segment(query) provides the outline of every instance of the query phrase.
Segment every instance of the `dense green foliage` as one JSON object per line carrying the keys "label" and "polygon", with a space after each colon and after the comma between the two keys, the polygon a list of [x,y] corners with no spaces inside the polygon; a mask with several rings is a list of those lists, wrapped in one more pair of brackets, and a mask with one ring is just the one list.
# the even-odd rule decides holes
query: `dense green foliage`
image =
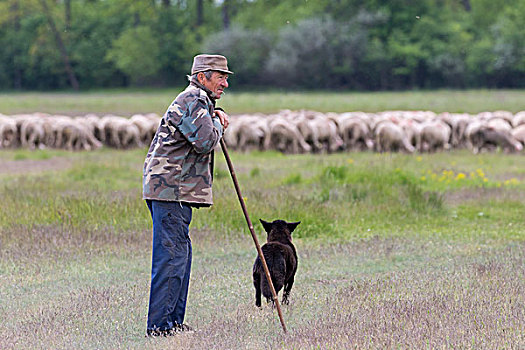
{"label": "dense green foliage", "polygon": [[231,67],[237,74],[231,78],[233,88],[273,86],[300,88],[319,88],[365,90],[450,87],[460,88],[471,87],[523,87],[525,83],[525,29],[522,24],[525,13],[525,1],[453,0],[388,1],[326,0],[307,1],[303,0],[201,0],[195,1],[173,0],[151,1],[115,0],[110,1],[94,0],[1,0],[0,8],[0,89],[61,89],[74,87],[77,80],[81,89],[98,87],[153,86],[182,85],[194,54],[201,52],[223,53],[229,57]]}

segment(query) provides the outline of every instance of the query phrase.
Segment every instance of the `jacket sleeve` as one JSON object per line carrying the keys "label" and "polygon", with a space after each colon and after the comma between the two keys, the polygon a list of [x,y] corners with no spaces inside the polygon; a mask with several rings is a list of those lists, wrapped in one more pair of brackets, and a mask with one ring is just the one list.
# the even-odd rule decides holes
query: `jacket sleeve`
{"label": "jacket sleeve", "polygon": [[177,128],[189,142],[190,142],[197,153],[208,153],[212,151],[219,142],[223,134],[223,126],[221,125],[218,117],[211,116],[208,110],[206,103],[203,99],[199,98],[191,102],[190,103],[187,110],[182,116],[177,126]]}

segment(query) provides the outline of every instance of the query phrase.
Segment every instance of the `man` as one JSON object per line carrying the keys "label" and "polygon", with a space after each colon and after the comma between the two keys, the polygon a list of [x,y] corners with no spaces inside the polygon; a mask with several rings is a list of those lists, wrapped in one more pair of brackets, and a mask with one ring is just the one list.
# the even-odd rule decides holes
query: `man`
{"label": "man", "polygon": [[189,86],[174,99],[161,120],[146,157],[143,172],[143,196],[150,211],[153,223],[152,262],[151,283],[147,327],[147,336],[171,335],[184,331],[191,331],[191,328],[183,323],[186,306],[192,257],[192,249],[189,231],[193,207],[207,207],[213,204],[212,197],[213,150],[219,142],[228,124],[228,116],[222,111],[215,109],[215,102],[228,86],[228,75],[233,74],[228,68],[225,56],[204,54],[195,56],[192,67]]}

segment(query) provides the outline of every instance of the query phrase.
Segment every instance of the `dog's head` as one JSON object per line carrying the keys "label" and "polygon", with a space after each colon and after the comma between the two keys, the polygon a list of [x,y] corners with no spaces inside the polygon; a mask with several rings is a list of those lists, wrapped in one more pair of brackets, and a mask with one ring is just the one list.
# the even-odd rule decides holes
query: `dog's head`
{"label": "dog's head", "polygon": [[301,222],[287,222],[283,220],[276,220],[272,222],[268,222],[260,219],[260,221],[268,235],[267,240],[268,242],[275,241],[285,242],[288,241],[292,242],[292,233],[295,229]]}

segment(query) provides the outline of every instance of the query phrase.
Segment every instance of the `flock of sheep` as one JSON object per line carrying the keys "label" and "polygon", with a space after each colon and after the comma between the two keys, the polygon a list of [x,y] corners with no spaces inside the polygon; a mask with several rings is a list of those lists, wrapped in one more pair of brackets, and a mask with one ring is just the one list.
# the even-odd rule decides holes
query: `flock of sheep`
{"label": "flock of sheep", "polygon": [[475,153],[487,150],[501,149],[506,152],[521,152],[525,141],[525,111],[514,114],[507,111],[484,112],[476,115],[451,113],[438,114],[428,111],[387,111],[379,113],[350,112],[341,114],[331,113],[321,113],[310,111],[292,111],[286,110],[273,115],[245,115],[233,116],[225,137],[227,144],[232,148],[242,151],[252,149],[267,150],[272,149],[287,153],[316,152],[332,152],[344,150],[367,150],[381,152],[401,151],[411,153],[416,152],[432,152],[454,148],[469,148]]}
{"label": "flock of sheep", "polygon": [[[475,115],[454,113],[437,114],[429,111],[388,111],[377,113],[351,112],[345,113],[322,113],[304,110],[298,111],[283,110],[276,114],[268,115],[259,114],[230,116],[230,125],[223,136],[229,148],[241,151],[258,150],[275,150],[285,153],[334,152],[348,150],[367,150],[381,152],[432,152],[454,148],[468,148],[475,153],[500,149],[506,152],[521,152],[525,143],[525,111],[514,114],[506,111],[483,112]],[[92,150],[104,146],[121,149],[148,146],[155,133],[161,116],[155,114],[137,114],[128,118],[114,115],[99,116],[92,114],[74,117],[35,113],[9,116],[0,114],[0,148],[11,148],[22,147],[30,149],[53,148],[72,150]]]}
{"label": "flock of sheep", "polygon": [[160,118],[157,114],[134,115],[129,118],[112,115],[106,115],[102,117],[92,114],[76,117],[62,116],[39,113],[8,116],[0,114],[0,148],[12,148],[21,147],[31,149],[54,148],[74,151],[81,150],[93,150],[105,146],[121,149],[139,147],[149,144],[156,131]]}

